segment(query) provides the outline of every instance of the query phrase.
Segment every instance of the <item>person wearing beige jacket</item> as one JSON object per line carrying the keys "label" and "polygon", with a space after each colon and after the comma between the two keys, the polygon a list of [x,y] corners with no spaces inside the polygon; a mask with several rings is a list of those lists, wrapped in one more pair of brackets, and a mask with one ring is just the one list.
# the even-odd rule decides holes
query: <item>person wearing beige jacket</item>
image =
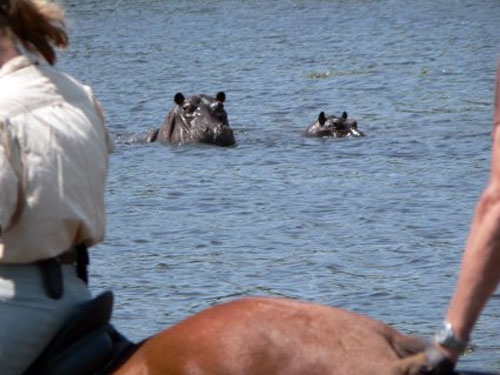
{"label": "person wearing beige jacket", "polygon": [[62,8],[54,4],[38,0],[0,0],[0,323],[0,373],[5,375],[22,373],[44,348],[78,304],[91,298],[86,282],[87,249],[103,240],[105,231],[105,215],[104,194],[109,155],[113,146],[101,109],[90,88],[54,67],[56,60],[55,47],[66,47],[68,43]]}

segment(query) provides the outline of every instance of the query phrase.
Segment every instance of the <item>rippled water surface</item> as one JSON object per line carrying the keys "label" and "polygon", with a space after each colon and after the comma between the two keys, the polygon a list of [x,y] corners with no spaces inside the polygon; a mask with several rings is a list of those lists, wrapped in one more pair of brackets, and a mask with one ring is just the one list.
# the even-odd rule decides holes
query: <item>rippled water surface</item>
{"label": "rippled water surface", "polygon": [[[454,284],[474,205],[488,175],[494,75],[500,48],[500,3],[496,0],[399,1],[333,0],[220,1],[156,0],[87,1],[66,0],[72,46],[60,56],[60,66],[92,86],[105,109],[111,133],[138,132],[160,124],[179,90],[185,94],[227,92],[226,109],[238,143],[234,148],[118,144],[111,157],[107,196],[108,226],[106,241],[92,251],[91,284],[94,293],[110,288],[115,292],[114,324],[128,336],[136,341],[214,303],[245,295],[280,295],[339,306],[380,319],[407,333],[430,336],[441,320]],[[465,368],[500,369],[500,299],[494,295],[474,332],[474,351],[463,358]],[[309,139],[300,134],[322,111],[335,115],[347,111],[367,137],[354,139]]]}

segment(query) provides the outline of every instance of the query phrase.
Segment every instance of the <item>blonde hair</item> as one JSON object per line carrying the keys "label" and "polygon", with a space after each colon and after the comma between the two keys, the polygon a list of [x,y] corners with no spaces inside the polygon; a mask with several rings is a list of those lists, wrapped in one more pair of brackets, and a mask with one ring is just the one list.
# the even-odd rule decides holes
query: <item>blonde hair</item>
{"label": "blonde hair", "polygon": [[64,19],[64,11],[61,6],[54,3],[50,3],[44,0],[0,0],[0,33],[12,38],[21,44],[26,50],[43,56],[48,63],[54,65],[57,58],[54,47],[65,48],[69,42]]}

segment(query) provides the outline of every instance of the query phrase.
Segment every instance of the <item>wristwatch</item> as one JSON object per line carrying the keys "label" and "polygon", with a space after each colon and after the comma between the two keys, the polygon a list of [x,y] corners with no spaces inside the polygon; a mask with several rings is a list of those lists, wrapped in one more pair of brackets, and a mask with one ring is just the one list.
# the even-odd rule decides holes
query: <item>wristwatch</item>
{"label": "wristwatch", "polygon": [[467,346],[468,342],[458,338],[453,331],[451,323],[445,321],[440,329],[437,330],[434,337],[434,341],[441,346],[452,350],[460,353],[464,352]]}

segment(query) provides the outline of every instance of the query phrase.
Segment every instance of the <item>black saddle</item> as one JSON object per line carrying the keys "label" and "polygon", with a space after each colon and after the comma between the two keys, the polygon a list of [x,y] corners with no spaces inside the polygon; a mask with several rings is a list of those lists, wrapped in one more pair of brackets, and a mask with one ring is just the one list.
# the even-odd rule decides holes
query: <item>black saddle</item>
{"label": "black saddle", "polygon": [[108,374],[132,353],[136,346],[117,331],[110,323],[113,301],[113,295],[111,291],[107,291],[79,307],[73,316],[56,335],[47,347],[23,375],[89,375]]}

